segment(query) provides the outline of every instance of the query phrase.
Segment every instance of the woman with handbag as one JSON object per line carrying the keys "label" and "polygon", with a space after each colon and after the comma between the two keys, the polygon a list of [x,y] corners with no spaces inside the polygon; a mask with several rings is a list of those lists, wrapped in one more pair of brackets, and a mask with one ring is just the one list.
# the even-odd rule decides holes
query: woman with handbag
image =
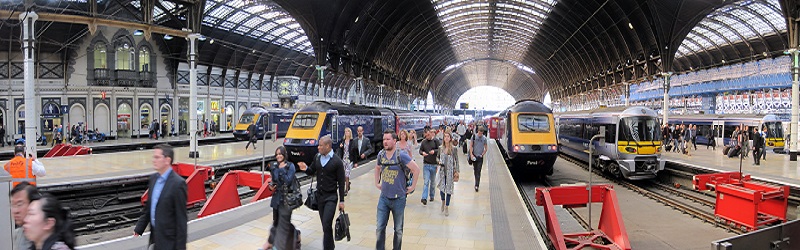
{"label": "woman with handbag", "polygon": [[292,210],[298,206],[293,204],[302,204],[302,197],[297,201],[291,199],[298,198],[288,193],[290,192],[299,192],[299,187],[295,175],[295,165],[291,162],[287,161],[285,146],[279,146],[275,152],[276,162],[271,163],[269,168],[272,178],[269,188],[273,193],[270,205],[273,209],[273,222],[268,241],[264,244],[263,249],[272,249],[273,245],[280,249],[293,249],[294,241],[294,230],[292,230],[291,219]]}
{"label": "woman with handbag", "polygon": [[447,216],[449,216],[449,208],[451,196],[454,190],[454,182],[458,182],[460,170],[459,171],[459,166],[457,141],[453,140],[451,132],[449,128],[443,135],[443,144],[440,146],[439,151],[440,152],[438,161],[439,165],[437,173],[437,179],[439,180],[438,187],[439,188],[442,201],[442,206],[441,211]]}
{"label": "woman with handbag", "polygon": [[344,130],[343,139],[336,151],[337,155],[341,158],[345,166],[345,181],[346,185],[345,192],[345,196],[347,195],[350,189],[350,173],[353,167],[356,160],[359,159],[358,154],[357,144],[353,137],[351,129],[346,127]]}

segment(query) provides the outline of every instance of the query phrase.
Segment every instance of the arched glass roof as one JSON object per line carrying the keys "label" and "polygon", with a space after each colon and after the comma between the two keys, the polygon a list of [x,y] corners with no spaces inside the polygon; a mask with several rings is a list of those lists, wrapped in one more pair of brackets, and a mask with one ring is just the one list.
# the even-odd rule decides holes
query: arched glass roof
{"label": "arched glass roof", "polygon": [[765,37],[769,35],[786,31],[786,23],[781,12],[779,0],[742,0],[725,7],[719,9],[711,13],[698,24],[687,36],[677,51],[676,58],[678,58],[727,45],[732,45],[736,43],[759,37]]}
{"label": "arched glass roof", "polygon": [[[533,74],[533,68],[520,64],[534,36],[555,4],[556,0],[432,0],[439,19],[456,55],[457,63],[446,68],[443,72],[461,66],[465,63],[477,59],[490,58],[504,61],[517,62],[517,68]],[[469,86],[478,86],[486,84],[488,80],[497,80],[492,77],[470,74],[467,78]]]}
{"label": "arched glass roof", "polygon": [[310,55],[313,55],[313,48],[307,36],[297,21],[287,12],[279,6],[269,1],[253,1],[233,0],[229,1],[217,0],[207,0],[205,8],[205,14],[203,18],[203,24],[215,28],[229,31],[241,35],[247,36],[265,41]]}

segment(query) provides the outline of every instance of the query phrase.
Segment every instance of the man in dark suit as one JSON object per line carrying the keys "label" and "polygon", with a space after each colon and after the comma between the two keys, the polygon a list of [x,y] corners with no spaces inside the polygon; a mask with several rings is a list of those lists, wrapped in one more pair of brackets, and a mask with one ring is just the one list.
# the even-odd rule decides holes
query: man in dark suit
{"label": "man in dark suit", "polygon": [[332,151],[332,141],[329,135],[320,138],[318,147],[319,153],[312,164],[308,166],[303,162],[298,163],[300,170],[304,171],[309,175],[316,175],[317,181],[317,194],[318,210],[324,233],[323,242],[323,249],[328,250],[334,249],[333,228],[333,219],[335,214],[338,200],[338,209],[344,211],[345,183],[345,171],[343,161]]}
{"label": "man in dark suit", "polygon": [[358,158],[352,159],[354,163],[354,168],[358,166],[357,162],[363,160],[373,152],[373,147],[369,138],[367,138],[363,135],[364,131],[363,127],[359,126],[357,130],[358,137],[353,140],[356,142],[356,149],[358,153]]}
{"label": "man in dark suit", "polygon": [[141,236],[149,223],[151,230],[149,242],[155,250],[164,249],[186,249],[187,239],[187,211],[186,207],[187,195],[187,188],[184,179],[172,171],[174,152],[171,146],[162,144],[155,147],[153,158],[154,169],[158,172],[150,176],[148,185],[149,189],[149,198],[145,203],[142,214],[134,230],[134,236]]}
{"label": "man in dark suit", "polygon": [[761,154],[764,152],[765,145],[765,141],[763,135],[762,137],[762,133],[757,132],[756,130],[754,134],[753,145],[753,152],[752,152],[754,160],[754,164],[756,165],[760,165]]}

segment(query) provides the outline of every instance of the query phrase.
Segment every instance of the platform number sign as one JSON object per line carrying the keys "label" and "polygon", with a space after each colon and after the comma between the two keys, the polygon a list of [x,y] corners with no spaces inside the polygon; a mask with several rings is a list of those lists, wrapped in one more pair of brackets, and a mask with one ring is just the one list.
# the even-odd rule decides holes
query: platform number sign
{"label": "platform number sign", "polygon": [[469,104],[467,103],[460,103],[460,109],[469,109]]}
{"label": "platform number sign", "polygon": [[60,108],[61,114],[68,114],[68,112],[69,110],[67,105],[61,105]]}

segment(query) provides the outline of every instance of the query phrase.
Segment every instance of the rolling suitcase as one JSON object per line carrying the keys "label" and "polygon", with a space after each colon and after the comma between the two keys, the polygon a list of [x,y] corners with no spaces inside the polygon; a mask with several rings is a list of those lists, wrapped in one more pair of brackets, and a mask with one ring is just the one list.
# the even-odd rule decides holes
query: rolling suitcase
{"label": "rolling suitcase", "polygon": [[733,148],[731,148],[728,153],[728,157],[731,158],[735,157],[739,155],[741,149],[737,147]]}
{"label": "rolling suitcase", "polygon": [[730,146],[725,146],[723,150],[723,155],[728,155],[729,152],[731,148]]}

